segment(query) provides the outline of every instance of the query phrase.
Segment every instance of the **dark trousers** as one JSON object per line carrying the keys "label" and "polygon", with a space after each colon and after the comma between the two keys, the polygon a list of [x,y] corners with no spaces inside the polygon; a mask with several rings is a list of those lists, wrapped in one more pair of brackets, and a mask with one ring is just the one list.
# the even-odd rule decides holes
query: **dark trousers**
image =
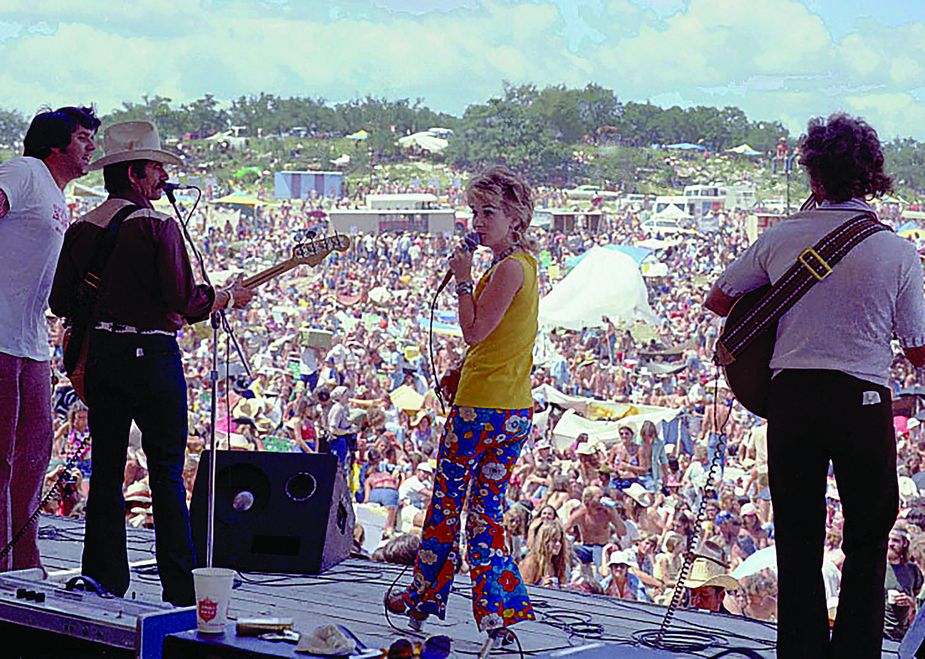
{"label": "dark trousers", "polygon": [[115,334],[95,330],[91,335],[87,385],[90,430],[93,439],[92,470],[87,508],[85,543],[82,561],[83,573],[94,578],[113,594],[123,595],[131,582],[126,552],[126,515],[122,488],[131,421],[135,421],[142,433],[142,446],[147,459],[154,518],[156,559],[165,601],[181,606],[192,605],[194,601],[192,570],[195,560],[182,475],[187,439],[187,391],[177,343],[172,337],[156,335]]}
{"label": "dark trousers", "polygon": [[[884,583],[888,534],[898,515],[896,452],[889,390],[836,371],[814,370],[786,370],[774,378],[771,390],[768,435],[769,472],[778,567],[778,658],[880,657],[884,614]],[[830,640],[823,580],[821,575],[826,515],[826,480],[829,462],[833,465],[844,517],[843,549],[845,556],[836,622]]]}

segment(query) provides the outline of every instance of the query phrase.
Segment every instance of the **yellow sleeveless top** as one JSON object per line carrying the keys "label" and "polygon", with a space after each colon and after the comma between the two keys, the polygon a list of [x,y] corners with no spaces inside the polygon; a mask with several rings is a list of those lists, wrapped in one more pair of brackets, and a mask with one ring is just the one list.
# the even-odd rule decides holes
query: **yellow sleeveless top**
{"label": "yellow sleeveless top", "polygon": [[[455,403],[459,406],[499,409],[517,409],[532,408],[533,404],[531,389],[532,352],[538,328],[538,304],[537,261],[530,255],[520,251],[507,258],[518,259],[522,266],[524,274],[523,283],[495,330],[481,342],[470,347],[465,357]],[[474,299],[477,301],[487,285],[494,267],[481,277],[474,291]]]}

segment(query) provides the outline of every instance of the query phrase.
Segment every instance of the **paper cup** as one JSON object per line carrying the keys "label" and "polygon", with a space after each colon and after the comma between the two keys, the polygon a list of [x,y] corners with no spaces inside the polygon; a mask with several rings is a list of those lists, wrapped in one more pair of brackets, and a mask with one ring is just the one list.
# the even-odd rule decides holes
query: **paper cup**
{"label": "paper cup", "polygon": [[206,633],[223,633],[228,620],[228,614],[235,572],[229,568],[197,568],[193,570],[194,586],[197,608],[197,627],[199,632]]}

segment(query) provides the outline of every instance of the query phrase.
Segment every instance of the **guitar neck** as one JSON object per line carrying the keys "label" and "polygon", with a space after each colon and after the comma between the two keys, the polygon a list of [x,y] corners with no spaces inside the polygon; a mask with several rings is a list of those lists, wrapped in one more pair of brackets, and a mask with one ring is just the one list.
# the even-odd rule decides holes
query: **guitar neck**
{"label": "guitar neck", "polygon": [[293,259],[289,259],[272,266],[250,277],[243,280],[243,285],[248,288],[258,287],[284,273],[298,266],[299,262]]}

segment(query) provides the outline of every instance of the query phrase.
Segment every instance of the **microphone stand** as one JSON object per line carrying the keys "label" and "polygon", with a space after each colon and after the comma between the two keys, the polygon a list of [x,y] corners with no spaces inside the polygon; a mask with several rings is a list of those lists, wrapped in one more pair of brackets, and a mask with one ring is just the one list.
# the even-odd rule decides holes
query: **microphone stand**
{"label": "microphone stand", "polygon": [[[223,309],[210,313],[210,323],[212,330],[212,349],[210,379],[211,392],[209,441],[207,448],[210,452],[209,471],[207,481],[207,514],[205,567],[212,567],[213,561],[214,531],[215,487],[217,458],[216,439],[217,406],[218,394],[218,361],[219,328],[221,328],[231,340],[249,378],[253,377],[245,354],[238,341]],[[200,272],[205,283],[212,286],[201,254],[193,242],[176,202],[173,190],[165,189],[165,193],[177,217],[186,240],[192,249],[200,267]],[[200,193],[188,217],[193,215],[203,192],[198,188],[194,188]],[[225,372],[227,378],[230,358],[226,349],[225,362]],[[230,404],[230,393],[226,390],[226,409]]]}

